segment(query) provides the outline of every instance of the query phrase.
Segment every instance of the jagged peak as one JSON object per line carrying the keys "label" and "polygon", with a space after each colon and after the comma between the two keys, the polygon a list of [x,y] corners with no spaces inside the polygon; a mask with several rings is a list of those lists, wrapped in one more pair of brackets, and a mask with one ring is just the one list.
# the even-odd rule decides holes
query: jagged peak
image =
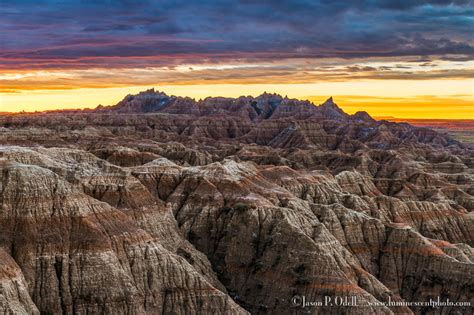
{"label": "jagged peak", "polygon": [[169,96],[166,93],[158,90],[156,90],[153,88],[149,89],[144,91],[142,91],[135,95],[136,96],[146,96],[150,95],[157,96]]}
{"label": "jagged peak", "polygon": [[254,98],[257,99],[278,99],[282,100],[283,98],[280,94],[274,93],[269,93],[265,92],[261,94],[258,96]]}
{"label": "jagged peak", "polygon": [[325,114],[329,118],[338,119],[342,119],[348,117],[349,115],[347,114],[340,108],[338,106],[334,101],[332,96],[331,96],[322,104],[319,107]]}
{"label": "jagged peak", "polygon": [[342,112],[342,108],[341,110],[338,105],[334,102],[333,98],[331,95],[325,102],[320,105],[320,107],[325,107],[337,109],[337,110]]}
{"label": "jagged peak", "polygon": [[[289,98],[276,93],[271,93],[265,92],[256,97],[248,96],[242,96],[237,98],[223,97],[207,97],[197,102],[196,100],[188,97],[173,96],[152,88],[133,95],[128,95],[117,105],[97,110],[116,110],[120,112],[136,113],[147,112],[159,112],[164,110],[176,113],[190,114],[192,110],[183,105],[185,103],[194,109],[194,114],[199,114],[208,115],[214,113],[222,113],[229,108],[228,103],[236,104],[237,103],[242,104],[242,111],[246,108],[243,103],[246,103],[253,108],[258,116],[265,119],[270,118],[280,105],[310,105],[316,109],[315,114],[318,110],[321,115],[329,119],[341,120],[350,119],[351,116],[347,114],[337,106],[332,96],[327,99],[324,103],[318,106],[309,101],[304,101],[297,99]],[[222,109],[215,107],[219,102],[223,104]],[[209,105],[214,108],[211,110],[205,107]],[[236,112],[235,106],[231,112]],[[298,109],[293,112],[297,115]],[[178,104],[178,107],[172,107]]]}
{"label": "jagged peak", "polygon": [[322,105],[329,104],[327,105],[331,104],[336,105],[333,100],[333,97],[332,96],[328,98]]}
{"label": "jagged peak", "polygon": [[366,122],[374,122],[375,120],[365,111],[359,111],[352,115],[351,114],[351,118],[355,120],[358,120]]}

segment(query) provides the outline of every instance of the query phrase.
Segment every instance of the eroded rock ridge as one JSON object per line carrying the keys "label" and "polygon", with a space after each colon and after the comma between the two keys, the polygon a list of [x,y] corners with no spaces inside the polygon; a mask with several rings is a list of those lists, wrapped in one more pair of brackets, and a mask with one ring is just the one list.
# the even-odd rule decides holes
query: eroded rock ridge
{"label": "eroded rock ridge", "polygon": [[[384,306],[376,302],[401,301],[427,301],[431,298],[472,303],[474,286],[474,169],[473,149],[430,129],[372,119],[367,113],[346,114],[330,99],[320,106],[272,94],[257,97],[189,99],[150,90],[126,97],[115,106],[86,110],[0,116],[0,313],[17,314],[289,314],[468,314],[473,307]],[[359,307],[329,306],[303,308],[295,303],[294,296],[321,302],[325,296],[356,298]]]}

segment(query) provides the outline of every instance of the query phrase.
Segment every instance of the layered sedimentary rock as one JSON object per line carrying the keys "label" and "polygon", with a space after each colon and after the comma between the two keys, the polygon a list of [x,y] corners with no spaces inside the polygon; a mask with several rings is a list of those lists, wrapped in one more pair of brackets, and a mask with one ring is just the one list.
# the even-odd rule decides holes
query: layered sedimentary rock
{"label": "layered sedimentary rock", "polygon": [[[167,210],[154,202],[148,203],[146,189],[142,190],[144,196],[136,195],[138,200],[132,205],[121,194],[140,192],[139,182],[124,179],[125,174],[109,170],[104,164],[103,175],[91,176],[80,169],[67,174],[65,178],[55,173],[57,165],[66,162],[53,151],[53,156],[31,151],[16,150],[2,165],[2,190],[1,243],[21,269],[26,280],[31,298],[41,311],[56,313],[115,313],[174,312],[174,313],[223,311],[233,313],[244,312],[225,293],[225,289],[216,279],[206,258],[182,238],[167,217]],[[154,212],[141,229],[139,216],[148,216],[147,212]],[[196,261],[194,266],[178,253],[183,252]],[[87,152],[77,160],[87,160],[89,154],[93,164],[96,158]],[[42,160],[45,165],[24,164]],[[60,152],[78,157],[79,152]],[[123,211],[119,210],[122,204],[130,206]],[[17,154],[22,163],[15,161]],[[88,196],[86,192],[91,193],[95,198]],[[105,202],[113,203],[114,207]]]}
{"label": "layered sedimentary rock", "polygon": [[3,314],[39,314],[38,309],[32,301],[27,289],[27,285],[21,270],[14,260],[4,249],[0,248],[0,312]]}
{"label": "layered sedimentary rock", "polygon": [[[320,106],[271,94],[234,99],[208,98],[200,101],[147,91],[127,98],[115,106],[85,111],[0,116],[0,149],[0,312],[11,314],[63,313],[70,314],[178,314],[313,313],[388,314],[463,313],[471,311],[470,307],[393,306],[386,302],[443,300],[472,302],[474,282],[474,191],[473,150],[460,143],[428,129],[374,120],[364,112],[347,115],[330,99]],[[301,307],[302,298],[315,302],[338,298],[356,299],[358,306],[329,305]]]}

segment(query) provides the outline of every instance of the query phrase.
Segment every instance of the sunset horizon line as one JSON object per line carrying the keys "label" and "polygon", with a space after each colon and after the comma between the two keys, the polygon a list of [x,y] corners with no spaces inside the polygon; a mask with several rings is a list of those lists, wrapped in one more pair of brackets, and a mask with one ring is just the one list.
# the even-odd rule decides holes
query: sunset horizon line
{"label": "sunset horizon line", "polygon": [[[25,109],[20,107],[16,110],[6,110],[0,105],[0,114],[24,114],[47,113],[66,111],[72,111],[93,110],[100,106],[108,107],[115,105],[129,95],[135,95],[139,93],[148,91],[152,89],[156,92],[164,93],[170,96],[183,97],[188,97],[196,101],[201,101],[207,98],[216,98],[221,97],[228,98],[251,97],[257,97],[263,94],[276,94],[286,98],[312,102],[311,103],[316,106],[320,106],[326,99],[333,98],[335,103],[346,113],[351,114],[361,111],[367,112],[373,118],[379,120],[445,120],[474,121],[473,119],[462,117],[445,117],[424,115],[420,116],[413,115],[409,116],[403,114],[399,115],[395,115],[388,113],[373,113],[374,109],[382,110],[393,109],[394,105],[398,105],[402,104],[408,107],[415,105],[428,106],[435,101],[439,100],[443,101],[449,99],[458,101],[466,97],[471,97],[471,95],[447,95],[443,96],[431,95],[422,95],[395,97],[384,97],[368,95],[352,95],[342,94],[297,96],[293,96],[275,91],[269,90],[265,90],[259,93],[243,93],[238,96],[222,94],[216,94],[204,96],[197,96],[192,93],[187,94],[170,92],[159,86],[153,87],[144,87],[138,92],[132,92],[124,94],[114,102],[105,105],[104,102],[99,102],[94,105],[72,105],[61,107],[49,108]],[[474,103],[467,103],[468,106],[474,106]],[[381,102],[385,103],[384,107]]]}

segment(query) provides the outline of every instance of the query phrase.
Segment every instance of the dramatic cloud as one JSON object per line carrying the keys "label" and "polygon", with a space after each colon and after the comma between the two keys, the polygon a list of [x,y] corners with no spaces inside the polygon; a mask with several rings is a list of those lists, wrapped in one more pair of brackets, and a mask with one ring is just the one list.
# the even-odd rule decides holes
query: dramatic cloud
{"label": "dramatic cloud", "polygon": [[311,82],[335,82],[355,80],[422,80],[445,79],[468,79],[474,77],[474,62],[466,63],[469,67],[451,65],[447,62],[427,63],[389,63],[375,62],[370,65],[358,65],[347,61],[348,65],[338,63],[331,65],[331,61],[327,60],[324,67],[317,62],[300,60],[289,65],[282,65],[291,61],[286,60],[281,63],[226,65],[222,66],[218,64],[168,67],[151,67],[128,69],[120,69],[120,75],[111,75],[110,69],[81,69],[67,70],[49,70],[46,76],[44,71],[33,71],[12,75],[0,75],[3,92],[13,92],[17,90],[52,90],[86,88],[101,88],[155,85],[188,85],[211,84],[299,84]]}
{"label": "dramatic cloud", "polygon": [[159,1],[148,0],[136,1],[13,1],[3,0],[0,11],[0,83],[3,93],[27,93],[31,91],[161,85],[236,84],[294,84],[367,80],[469,80],[473,77],[474,39],[473,25],[474,3],[469,0],[383,0],[379,1],[369,0],[348,1],[337,0],[219,1],[191,1],[187,0]]}
{"label": "dramatic cloud", "polygon": [[303,58],[355,57],[452,55],[471,58],[474,54],[472,42],[473,10],[471,1],[332,1],[273,1],[257,4],[251,1],[105,1],[100,4],[81,1],[56,2],[52,1],[2,1],[1,25],[3,32],[1,57],[9,62],[12,68],[33,61],[53,63],[57,60],[77,60],[87,62],[87,58],[108,57],[150,57],[152,63],[159,57],[177,56],[195,61],[204,61],[215,58],[233,60],[243,58],[267,59],[284,57]]}

